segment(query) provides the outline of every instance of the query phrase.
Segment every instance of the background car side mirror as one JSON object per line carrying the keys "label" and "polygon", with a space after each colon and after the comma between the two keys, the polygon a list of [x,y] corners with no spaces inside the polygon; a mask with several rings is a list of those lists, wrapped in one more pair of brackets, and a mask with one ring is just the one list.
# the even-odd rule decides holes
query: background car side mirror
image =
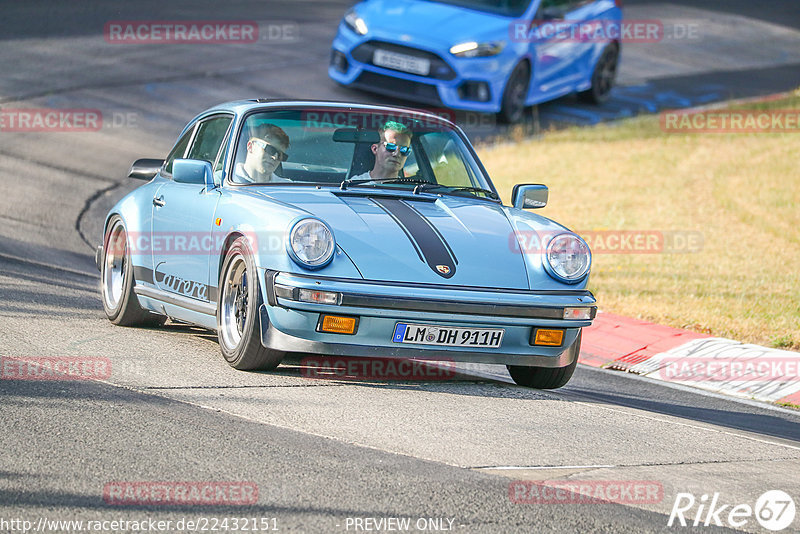
{"label": "background car side mirror", "polygon": [[176,159],[173,164],[172,177],[175,182],[192,184],[205,185],[208,190],[215,188],[213,172],[211,164],[207,161],[188,159]]}
{"label": "background car side mirror", "polygon": [[512,191],[511,201],[513,206],[518,209],[533,209],[545,207],[548,201],[549,193],[547,186],[540,184],[516,184]]}
{"label": "background car side mirror", "polygon": [[138,159],[131,166],[128,176],[130,178],[142,180],[151,180],[158,173],[164,162],[164,160],[158,159]]}

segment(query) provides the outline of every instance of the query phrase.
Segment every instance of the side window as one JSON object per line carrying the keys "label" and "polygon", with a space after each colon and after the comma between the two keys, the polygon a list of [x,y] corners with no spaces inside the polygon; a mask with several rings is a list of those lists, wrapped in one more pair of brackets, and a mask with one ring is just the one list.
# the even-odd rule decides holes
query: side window
{"label": "side window", "polygon": [[197,129],[197,133],[187,156],[188,159],[204,160],[214,165],[232,119],[230,116],[220,116],[211,118],[200,123]]}
{"label": "side window", "polygon": [[183,158],[192,135],[194,128],[190,128],[178,141],[173,149],[167,157],[164,168],[165,173],[171,175],[173,163],[176,158]]}
{"label": "side window", "polygon": [[435,175],[435,182],[446,186],[463,187],[475,186],[476,182],[471,171],[462,159],[459,149],[450,135],[434,132],[419,137],[430,165]]}

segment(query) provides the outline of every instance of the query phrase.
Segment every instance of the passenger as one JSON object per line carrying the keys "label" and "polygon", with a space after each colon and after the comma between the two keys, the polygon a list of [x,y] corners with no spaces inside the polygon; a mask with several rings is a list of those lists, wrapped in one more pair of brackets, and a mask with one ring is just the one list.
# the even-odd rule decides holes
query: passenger
{"label": "passenger", "polygon": [[375,156],[375,163],[373,169],[360,175],[354,176],[350,180],[365,180],[376,179],[397,178],[406,161],[407,157],[411,152],[411,139],[413,134],[407,126],[395,121],[387,121],[379,130],[381,141],[372,145],[371,150]]}
{"label": "passenger", "polygon": [[291,180],[278,176],[275,171],[281,163],[287,160],[288,156],[286,152],[290,143],[288,135],[278,126],[271,124],[261,124],[255,128],[247,144],[247,151],[245,161],[236,164],[234,174],[234,181],[238,183],[260,183],[291,182]]}

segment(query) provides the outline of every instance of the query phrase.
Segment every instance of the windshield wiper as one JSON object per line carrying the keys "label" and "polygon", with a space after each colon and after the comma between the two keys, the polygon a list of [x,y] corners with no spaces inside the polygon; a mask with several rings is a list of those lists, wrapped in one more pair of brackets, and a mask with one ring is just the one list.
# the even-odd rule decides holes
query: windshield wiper
{"label": "windshield wiper", "polygon": [[427,182],[419,185],[414,189],[414,194],[424,192],[432,189],[445,188],[449,189],[449,192],[460,192],[479,193],[483,193],[495,200],[499,200],[499,196],[493,191],[475,187],[458,187],[448,186],[441,184],[435,184]]}
{"label": "windshield wiper", "polygon": [[435,185],[425,180],[410,178],[398,178],[366,179],[356,180],[346,179],[341,182],[340,187],[341,190],[346,190],[348,186],[356,186],[371,183],[398,183],[421,184],[426,184]]}

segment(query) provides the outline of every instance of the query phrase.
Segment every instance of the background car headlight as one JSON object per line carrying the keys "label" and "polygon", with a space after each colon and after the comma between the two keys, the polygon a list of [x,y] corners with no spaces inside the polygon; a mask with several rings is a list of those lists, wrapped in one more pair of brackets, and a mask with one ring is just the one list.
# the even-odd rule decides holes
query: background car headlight
{"label": "background car headlight", "polygon": [[450,48],[450,53],[458,57],[472,58],[473,57],[485,57],[497,55],[505,48],[505,42],[500,41],[498,42],[489,42],[485,43],[471,42],[460,43]]}
{"label": "background car headlight", "polygon": [[329,227],[320,220],[312,218],[304,218],[296,222],[290,229],[287,248],[292,259],[302,266],[308,268],[319,268],[327,264],[333,256],[335,249],[335,244],[333,234]]}
{"label": "background car headlight", "polygon": [[591,263],[591,255],[588,245],[579,237],[571,233],[562,233],[553,237],[549,242],[543,259],[546,269],[551,276],[566,283],[575,283],[583,279],[589,271]]}
{"label": "background car headlight", "polygon": [[360,35],[365,35],[368,30],[367,26],[365,22],[355,11],[352,9],[346,13],[343,19],[343,21],[351,30]]}

